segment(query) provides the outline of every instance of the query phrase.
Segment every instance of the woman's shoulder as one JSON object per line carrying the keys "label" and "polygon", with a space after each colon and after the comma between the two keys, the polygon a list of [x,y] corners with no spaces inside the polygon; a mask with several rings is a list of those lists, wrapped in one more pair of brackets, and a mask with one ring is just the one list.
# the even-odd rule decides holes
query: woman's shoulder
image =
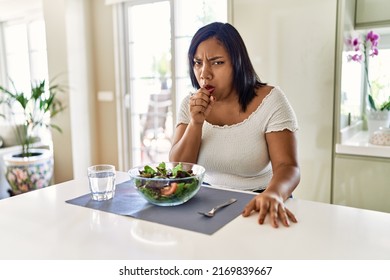
{"label": "woman's shoulder", "polygon": [[256,94],[262,99],[263,99],[274,94],[275,92],[275,95],[281,95],[279,94],[285,95],[279,86],[269,85],[268,84],[266,85],[261,87],[257,89]]}
{"label": "woman's shoulder", "polygon": [[283,93],[278,86],[265,85],[260,87],[256,90],[256,96],[255,100],[256,100],[253,105],[253,110],[255,110],[264,103],[265,103],[266,100],[271,99],[277,98],[277,96],[281,94],[283,95]]}
{"label": "woman's shoulder", "polygon": [[267,85],[262,87],[256,92],[257,94],[256,100],[250,109],[252,113],[260,112],[260,115],[265,114],[273,114],[277,110],[284,108],[292,107],[291,106],[287,98],[282,89],[278,86],[271,86]]}
{"label": "woman's shoulder", "polygon": [[287,98],[283,90],[278,86],[267,86],[266,88],[262,89],[259,91],[257,93],[261,100],[260,103],[261,104],[268,102],[274,102],[287,101]]}

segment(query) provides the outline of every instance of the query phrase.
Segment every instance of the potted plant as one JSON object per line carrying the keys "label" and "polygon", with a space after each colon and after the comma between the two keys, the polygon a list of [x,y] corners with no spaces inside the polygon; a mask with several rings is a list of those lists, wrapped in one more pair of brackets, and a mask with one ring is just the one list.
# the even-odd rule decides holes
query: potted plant
{"label": "potted plant", "polygon": [[46,187],[50,184],[53,173],[53,156],[51,148],[36,148],[42,145],[40,141],[44,135],[50,134],[50,127],[62,132],[59,127],[51,123],[51,118],[65,109],[61,102],[57,97],[58,93],[63,92],[64,88],[60,85],[56,84],[52,85],[47,85],[45,80],[31,83],[31,92],[27,93],[18,91],[11,80],[13,91],[0,85],[0,104],[5,104],[8,108],[8,112],[2,115],[13,127],[20,149],[16,152],[5,154],[3,158],[6,167],[5,174],[7,180],[11,188],[9,191],[10,196],[41,188]]}
{"label": "potted plant", "polygon": [[390,96],[384,99],[380,100],[379,95],[380,86],[377,81],[371,81],[369,75],[369,67],[368,63],[370,58],[373,58],[379,54],[378,46],[380,38],[379,35],[372,31],[369,31],[366,35],[362,35],[362,37],[357,37],[347,40],[347,46],[353,53],[348,55],[347,59],[350,61],[354,61],[363,64],[364,70],[364,80],[368,104],[367,117],[367,123],[370,135],[381,126],[389,127],[390,119]]}

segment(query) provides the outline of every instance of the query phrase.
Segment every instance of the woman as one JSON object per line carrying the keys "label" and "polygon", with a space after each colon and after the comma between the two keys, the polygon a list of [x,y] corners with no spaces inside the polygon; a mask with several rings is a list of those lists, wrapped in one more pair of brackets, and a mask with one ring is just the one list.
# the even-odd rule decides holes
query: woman
{"label": "woman", "polygon": [[297,160],[297,146],[295,132],[298,128],[295,114],[282,91],[277,87],[270,86],[260,81],[251,63],[244,43],[238,31],[231,24],[215,22],[200,28],[193,37],[188,54],[190,75],[192,84],[197,91],[183,100],[170,154],[170,161],[199,163],[207,169],[205,182],[241,190],[260,192],[244,208],[242,215],[247,218],[253,210],[259,212],[258,223],[263,224],[266,216],[269,215],[272,226],[278,227],[279,222],[288,227],[290,221],[297,222],[294,214],[285,207],[284,202],[293,192],[300,180],[300,172]]}

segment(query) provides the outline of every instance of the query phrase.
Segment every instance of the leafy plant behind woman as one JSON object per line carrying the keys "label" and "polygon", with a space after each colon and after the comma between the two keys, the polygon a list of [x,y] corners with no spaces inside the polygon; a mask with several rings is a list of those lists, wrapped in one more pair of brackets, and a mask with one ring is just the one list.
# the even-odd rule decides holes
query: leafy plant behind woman
{"label": "leafy plant behind woman", "polygon": [[[64,92],[64,87],[58,84],[47,85],[45,80],[31,83],[31,93],[19,92],[12,81],[13,90],[10,90],[0,85],[0,104],[6,104],[9,108],[9,122],[14,125],[15,133],[19,143],[22,147],[21,157],[27,157],[32,156],[31,149],[32,144],[36,141],[35,133],[39,127],[53,128],[61,132],[62,132],[59,126],[50,123],[52,118],[65,109],[57,95],[59,93]],[[23,121],[18,121],[20,108],[22,111],[21,116]],[[3,117],[7,119],[7,115],[0,115]]]}

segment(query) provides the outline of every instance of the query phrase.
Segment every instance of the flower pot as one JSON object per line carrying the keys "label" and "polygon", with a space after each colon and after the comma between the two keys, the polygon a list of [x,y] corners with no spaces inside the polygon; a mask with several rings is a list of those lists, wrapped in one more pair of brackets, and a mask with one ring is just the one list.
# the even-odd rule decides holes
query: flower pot
{"label": "flower pot", "polygon": [[3,158],[5,166],[5,176],[11,188],[9,192],[11,196],[46,187],[50,185],[53,173],[53,154],[51,150],[45,149],[30,149],[34,156],[26,157],[22,157],[19,152],[6,153]]}
{"label": "flower pot", "polygon": [[384,111],[369,111],[367,114],[367,123],[369,135],[370,138],[374,133],[376,131],[381,127],[388,128],[390,124],[390,111],[386,110],[382,110]]}
{"label": "flower pot", "polygon": [[381,127],[380,129],[374,132],[369,141],[369,143],[374,144],[372,145],[377,145],[390,146],[390,128],[385,128]]}

